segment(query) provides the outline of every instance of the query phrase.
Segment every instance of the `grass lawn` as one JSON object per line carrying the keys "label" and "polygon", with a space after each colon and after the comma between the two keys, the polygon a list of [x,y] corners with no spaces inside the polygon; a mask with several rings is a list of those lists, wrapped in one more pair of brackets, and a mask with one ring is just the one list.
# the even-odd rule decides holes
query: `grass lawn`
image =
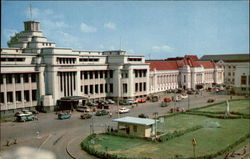
{"label": "grass lawn", "polygon": [[[244,114],[250,114],[250,105],[249,100],[240,100],[238,101],[229,101],[229,104],[230,112],[238,112]],[[196,110],[198,111],[215,112],[220,112],[224,113],[225,111],[226,102],[224,103],[219,104],[209,107]]]}
{"label": "grass lawn", "polygon": [[[192,132],[165,142],[161,143],[155,143],[147,141],[140,139],[132,139],[128,138],[102,134],[98,135],[93,146],[99,151],[105,151],[107,146],[107,152],[109,153],[118,154],[122,156],[131,157],[148,157],[156,159],[164,159],[173,157],[176,155],[181,155],[184,157],[190,157],[193,155],[193,151],[191,143],[193,137],[195,137],[197,142],[196,151],[197,156],[209,154],[219,151],[248,133],[249,129],[249,119],[219,119],[190,115],[192,119],[196,121],[195,123],[199,125],[209,121],[217,122],[220,124],[220,128],[211,128],[205,127],[196,131]],[[187,124],[186,128],[194,125],[186,121],[189,115],[177,115],[175,118],[177,119],[169,119],[174,117],[169,117],[167,122],[173,126],[172,129],[175,127],[173,122],[175,122],[179,119],[178,124],[181,120]],[[184,123],[179,125],[185,125]]]}

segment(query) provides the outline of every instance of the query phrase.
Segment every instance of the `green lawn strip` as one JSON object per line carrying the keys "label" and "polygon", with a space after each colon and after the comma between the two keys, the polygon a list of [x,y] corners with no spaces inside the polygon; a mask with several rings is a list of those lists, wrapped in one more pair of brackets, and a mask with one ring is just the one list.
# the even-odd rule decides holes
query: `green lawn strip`
{"label": "green lawn strip", "polygon": [[[250,115],[250,105],[249,100],[245,99],[241,99],[243,100],[235,100],[229,101],[230,111],[231,112],[239,113],[240,114],[245,114],[246,116],[246,114]],[[218,104],[215,104],[207,106],[197,109],[192,109],[192,111],[196,111],[209,112],[219,112],[224,113],[225,111],[226,102],[222,102]]]}
{"label": "green lawn strip", "polygon": [[161,159],[172,158],[177,155],[181,156],[185,158],[193,156],[193,152],[191,142],[193,137],[195,137],[197,142],[196,150],[197,156],[201,156],[206,155],[217,152],[224,149],[229,145],[233,143],[239,139],[247,133],[249,129],[249,120],[245,119],[217,119],[217,121],[222,126],[219,128],[203,128],[193,132],[185,134],[184,135],[165,142],[159,143],[148,142],[144,140],[140,139],[133,139],[116,136],[106,135],[97,135],[99,139],[98,139],[93,147],[98,151],[105,152],[107,146],[108,153],[112,154],[116,154],[120,156],[141,158],[146,157],[157,159]]}
{"label": "green lawn strip", "polygon": [[219,113],[202,112],[200,112],[196,111],[198,112],[193,111],[195,112],[186,112],[186,114],[197,115],[201,116],[205,116],[211,118],[227,119],[238,119],[242,118],[249,119],[250,117],[250,115],[244,114],[234,113],[236,114],[232,113],[229,115],[227,115]]}

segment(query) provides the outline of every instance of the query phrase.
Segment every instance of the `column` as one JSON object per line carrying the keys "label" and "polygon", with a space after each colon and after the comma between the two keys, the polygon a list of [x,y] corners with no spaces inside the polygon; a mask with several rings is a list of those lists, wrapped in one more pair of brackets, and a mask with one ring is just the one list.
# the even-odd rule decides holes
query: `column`
{"label": "column", "polygon": [[13,88],[13,101],[14,109],[18,108],[16,106],[16,90],[15,86],[16,88],[15,79],[15,74],[12,74],[12,78]]}
{"label": "column", "polygon": [[3,76],[3,83],[4,91],[3,89],[4,95],[4,105],[7,110],[7,94],[6,81],[6,75],[5,74],[1,76]]}

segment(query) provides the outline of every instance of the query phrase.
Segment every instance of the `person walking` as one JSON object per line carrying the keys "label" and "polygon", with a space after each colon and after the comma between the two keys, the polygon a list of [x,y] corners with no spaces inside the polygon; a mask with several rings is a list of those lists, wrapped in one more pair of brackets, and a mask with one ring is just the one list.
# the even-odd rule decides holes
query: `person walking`
{"label": "person walking", "polygon": [[112,112],[109,113],[110,118],[112,118]]}

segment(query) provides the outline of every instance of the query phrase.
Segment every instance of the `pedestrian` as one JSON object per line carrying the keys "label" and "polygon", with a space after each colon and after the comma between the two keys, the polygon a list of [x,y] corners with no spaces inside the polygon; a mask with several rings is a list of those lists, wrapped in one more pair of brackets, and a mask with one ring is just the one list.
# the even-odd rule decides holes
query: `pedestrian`
{"label": "pedestrian", "polygon": [[112,118],[112,112],[109,113],[110,118]]}

